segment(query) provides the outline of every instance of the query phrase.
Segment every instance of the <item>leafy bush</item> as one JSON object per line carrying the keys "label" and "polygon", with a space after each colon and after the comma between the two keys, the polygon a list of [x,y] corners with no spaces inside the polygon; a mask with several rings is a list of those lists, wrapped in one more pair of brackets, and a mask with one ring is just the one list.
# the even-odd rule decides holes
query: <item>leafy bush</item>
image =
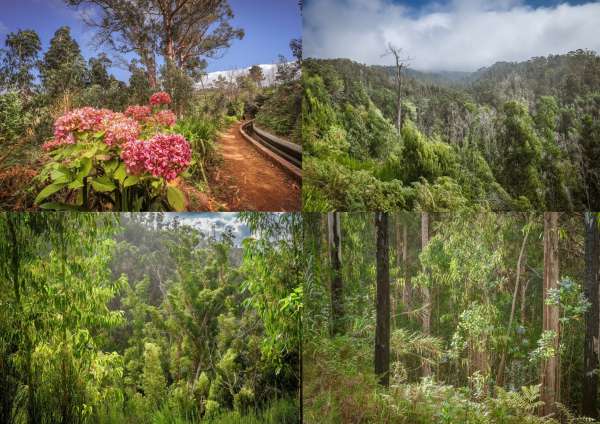
{"label": "leafy bush", "polygon": [[276,87],[272,89],[256,116],[256,123],[274,132],[275,134],[292,139],[295,142],[299,143],[301,139],[301,129],[300,122],[301,110],[302,87],[300,83],[294,80]]}
{"label": "leafy bush", "polygon": [[[423,378],[420,382],[411,384],[396,382],[387,390],[382,388],[372,370],[370,346],[362,341],[345,335],[332,339],[320,338],[307,346],[305,369],[305,405],[304,412],[307,422],[334,423],[375,423],[384,422],[410,424],[494,423],[517,424],[559,423],[552,419],[542,418],[535,415],[540,403],[539,386],[522,387],[519,391],[507,391],[499,387],[495,387],[495,396],[481,395],[476,386],[471,389],[442,384],[429,378]],[[421,347],[427,355],[439,355],[439,342],[398,331],[394,336],[399,345],[393,349],[402,354],[406,349],[419,354]],[[412,340],[417,342],[410,347],[404,345]]]}
{"label": "leafy bush", "polygon": [[214,161],[216,153],[214,142],[218,131],[218,127],[214,120],[204,119],[196,117],[182,119],[178,121],[174,130],[185,137],[191,145],[192,157],[189,172],[192,177],[201,177],[205,184],[208,184],[206,173],[207,166]]}
{"label": "leafy bush", "polygon": [[[175,122],[175,115],[169,110],[160,110],[160,105],[170,103],[170,98],[167,93],[155,93],[150,100],[151,106],[132,106],[123,114],[104,109],[99,110],[89,107],[73,110],[57,119],[54,125],[54,139],[47,142],[43,146],[49,153],[52,159],[43,169],[39,177],[41,181],[52,181],[38,195],[34,202],[44,209],[101,210],[105,208],[123,211],[156,210],[168,209],[185,210],[185,196],[171,182],[189,166],[191,159],[190,145],[183,136],[173,133],[172,127]],[[40,204],[46,199],[59,194],[62,201]]]}
{"label": "leafy bush", "polygon": [[28,114],[25,113],[23,109],[23,105],[18,93],[9,92],[5,94],[0,94],[0,145],[9,142],[14,142],[17,138],[22,136],[29,119]]}

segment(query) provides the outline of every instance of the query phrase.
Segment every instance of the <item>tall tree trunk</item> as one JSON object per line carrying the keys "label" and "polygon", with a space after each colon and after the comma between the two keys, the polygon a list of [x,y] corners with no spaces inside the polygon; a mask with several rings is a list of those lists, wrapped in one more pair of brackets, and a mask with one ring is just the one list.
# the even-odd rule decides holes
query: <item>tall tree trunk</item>
{"label": "tall tree trunk", "polygon": [[404,285],[403,289],[402,298],[403,305],[406,311],[410,311],[412,308],[412,299],[413,289],[410,277],[408,257],[408,227],[406,224],[402,226],[402,262],[404,277]]}
{"label": "tall tree trunk", "polygon": [[397,58],[397,77],[396,75],[397,83],[397,112],[396,127],[399,133],[402,126],[402,66],[398,62]]}
{"label": "tall tree trunk", "polygon": [[598,379],[597,375],[598,359],[599,290],[598,286],[599,252],[599,236],[597,219],[595,214],[587,211],[584,218],[586,234],[585,241],[585,285],[584,289],[586,298],[591,304],[585,315],[586,327],[584,353],[583,396],[583,415],[593,418],[598,418],[597,403],[597,391]]}
{"label": "tall tree trunk", "polygon": [[155,89],[158,87],[156,61],[153,53],[148,52],[148,53],[140,53],[141,63],[144,65],[150,88]]}
{"label": "tall tree trunk", "polygon": [[525,282],[522,286],[521,293],[520,319],[521,324],[522,323],[526,323],[527,321],[527,304],[526,299],[527,291],[529,284],[529,280],[526,275],[527,275],[527,270],[525,267],[524,272],[524,278]]}
{"label": "tall tree trunk", "polygon": [[[422,290],[422,294],[424,306],[423,307],[424,309],[422,321],[422,327],[423,333],[428,337],[431,333],[431,313],[432,309],[431,302],[431,297],[429,287],[423,285]],[[421,245],[423,251],[429,242],[429,214],[426,212],[421,212]],[[423,376],[427,377],[432,375],[430,364],[426,361],[423,361],[422,366]]]}
{"label": "tall tree trunk", "polygon": [[331,337],[343,333],[343,322],[344,315],[343,292],[342,269],[341,235],[340,216],[338,212],[330,212],[328,215],[328,239],[331,267]]}
{"label": "tall tree trunk", "polygon": [[[510,314],[507,329],[507,340],[510,339],[512,328],[512,324],[514,319],[519,288],[520,277],[522,269],[522,263],[525,251],[525,249],[529,233],[528,226],[521,245],[521,246],[517,262],[516,269],[515,287],[514,288]],[[503,386],[504,382],[504,372],[506,360],[506,347],[504,347],[502,351],[500,362],[498,368],[496,383],[499,386]]]}
{"label": "tall tree trunk", "polygon": [[556,412],[556,404],[560,399],[560,358],[559,354],[560,326],[560,313],[558,305],[547,305],[545,301],[548,297],[551,289],[558,289],[559,271],[558,244],[558,212],[545,212],[544,217],[544,265],[543,288],[543,332],[553,332],[554,336],[552,346],[554,350],[554,354],[549,358],[545,359],[542,364],[541,377],[541,399],[544,403],[542,410],[542,415],[548,415]]}
{"label": "tall tree trunk", "polygon": [[379,376],[380,384],[385,387],[389,387],[390,336],[390,324],[389,261],[388,224],[388,213],[378,212],[375,215],[377,238],[376,261],[377,272],[376,283],[376,321],[374,365],[375,373]]}
{"label": "tall tree trunk", "polygon": [[[412,290],[408,288],[410,284],[409,275],[407,271],[407,235],[406,230],[407,226],[401,222],[401,217],[399,213],[396,216],[395,226],[396,238],[396,264],[398,271],[398,284],[396,285],[397,289],[394,293],[394,298],[391,305],[395,308],[392,312],[393,320],[395,320],[398,308],[398,303],[402,302],[402,309],[406,311],[410,310],[411,297],[410,297]],[[404,275],[404,284],[400,286],[400,280]]]}

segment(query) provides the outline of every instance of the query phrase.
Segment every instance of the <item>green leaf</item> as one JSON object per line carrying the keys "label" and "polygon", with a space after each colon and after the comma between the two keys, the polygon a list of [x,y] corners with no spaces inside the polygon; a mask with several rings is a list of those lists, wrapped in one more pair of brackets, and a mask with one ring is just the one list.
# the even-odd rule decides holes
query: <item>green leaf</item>
{"label": "green leaf", "polygon": [[139,182],[140,178],[141,177],[129,175],[126,179],[125,178],[123,185],[126,188],[135,185]]}
{"label": "green leaf", "polygon": [[56,184],[67,184],[71,182],[71,179],[69,175],[65,175],[63,176],[53,180],[53,183]]}
{"label": "green leaf", "polygon": [[81,167],[77,174],[75,179],[81,181],[81,185],[80,185],[76,188],[83,186],[83,178],[88,176],[92,168],[93,161],[89,158],[83,158],[80,163],[80,167]]}
{"label": "green leaf", "polygon": [[67,204],[58,202],[48,202],[38,206],[42,209],[49,210],[63,211],[61,210],[70,211],[79,211],[80,207],[76,205]]}
{"label": "green leaf", "polygon": [[106,176],[102,176],[92,180],[91,183],[95,191],[100,192],[109,192],[114,190],[117,188],[114,183],[110,180],[110,178]]}
{"label": "green leaf", "polygon": [[81,179],[76,179],[68,184],[68,188],[73,189],[77,189],[83,187],[83,180]]}
{"label": "green leaf", "polygon": [[66,183],[54,183],[47,186],[39,193],[34,202],[36,204],[37,204],[46,198],[57,192],[61,189],[66,186]]}
{"label": "green leaf", "polygon": [[116,170],[119,163],[116,159],[114,159],[104,163],[104,169],[106,173],[112,175],[115,171]]}
{"label": "green leaf", "polygon": [[121,183],[123,183],[126,178],[127,178],[126,167],[124,163],[121,163],[115,171],[113,175],[113,178],[117,180]]}
{"label": "green leaf", "polygon": [[62,169],[62,167],[58,169],[53,169],[50,173],[50,178],[56,183],[65,182],[65,176],[68,180],[69,175],[68,171],[64,169]]}
{"label": "green leaf", "polygon": [[98,147],[97,145],[93,145],[89,150],[85,151],[82,155],[83,158],[90,158],[94,157],[98,149]]}
{"label": "green leaf", "polygon": [[185,197],[183,193],[177,188],[172,186],[167,186],[167,199],[170,205],[174,210],[179,212],[185,210]]}

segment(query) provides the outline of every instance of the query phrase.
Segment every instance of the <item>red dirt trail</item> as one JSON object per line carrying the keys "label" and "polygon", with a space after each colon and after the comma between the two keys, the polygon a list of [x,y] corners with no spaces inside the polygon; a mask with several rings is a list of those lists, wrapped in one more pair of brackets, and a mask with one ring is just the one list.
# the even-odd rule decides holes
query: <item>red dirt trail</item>
{"label": "red dirt trail", "polygon": [[300,211],[301,207],[300,183],[268,158],[264,156],[240,135],[241,123],[236,123],[221,135],[217,143],[217,148],[222,157],[223,162],[214,173],[213,178],[219,188],[216,198],[225,204],[227,209],[233,211]]}

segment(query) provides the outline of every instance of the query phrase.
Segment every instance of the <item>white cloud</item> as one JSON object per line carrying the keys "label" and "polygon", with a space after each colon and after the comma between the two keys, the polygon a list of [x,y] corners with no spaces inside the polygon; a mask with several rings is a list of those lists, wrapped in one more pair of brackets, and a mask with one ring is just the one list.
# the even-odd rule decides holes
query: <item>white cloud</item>
{"label": "white cloud", "polygon": [[173,213],[165,214],[168,220],[172,219],[176,217],[182,224],[189,225],[199,230],[207,236],[214,236],[218,239],[226,228],[231,228],[235,237],[236,244],[240,244],[242,240],[251,234],[247,226],[239,220],[237,213],[227,212],[221,213]]}
{"label": "white cloud", "polygon": [[535,56],[564,53],[578,49],[589,49],[600,52],[600,38],[598,34],[598,22],[600,18],[600,3],[590,3],[579,5],[560,4],[552,7],[530,7],[520,0],[452,0],[447,3],[430,3],[417,10],[384,0],[311,0],[305,5],[303,41],[305,57],[348,58],[368,64],[391,64],[390,57],[381,57],[388,42],[400,47],[412,58],[411,67],[423,70],[459,70],[472,71],[499,61],[523,61]]}
{"label": "white cloud", "polygon": [[8,33],[8,27],[0,21],[0,34],[4,34]]}

